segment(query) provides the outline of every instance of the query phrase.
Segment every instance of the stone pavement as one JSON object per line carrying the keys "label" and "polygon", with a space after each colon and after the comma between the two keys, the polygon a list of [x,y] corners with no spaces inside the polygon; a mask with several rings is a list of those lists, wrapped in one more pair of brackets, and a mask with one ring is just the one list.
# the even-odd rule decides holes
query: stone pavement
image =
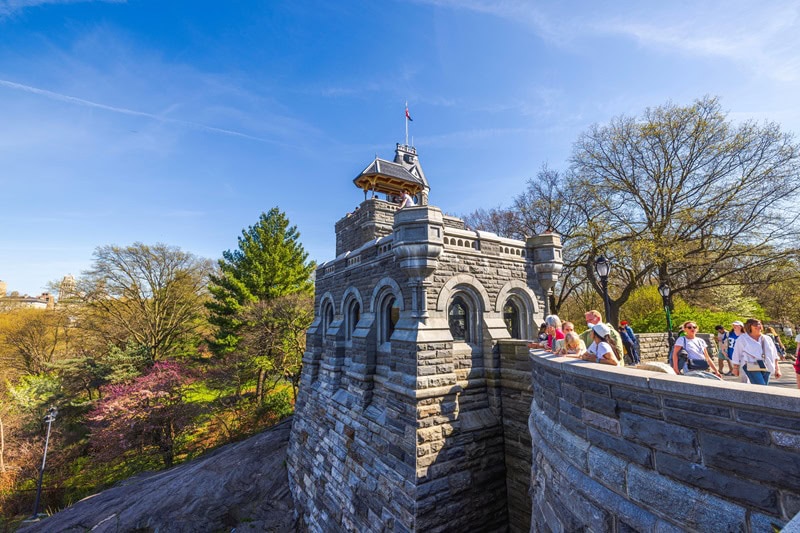
{"label": "stone pavement", "polygon": [[[793,365],[793,362],[787,360],[780,363],[780,368],[782,375],[780,379],[776,379],[774,376],[770,378],[769,387],[777,386],[778,387],[798,390],[796,376]],[[728,382],[739,382],[741,378],[734,376],[723,376],[723,379]],[[715,365],[719,362],[715,359],[714,361]]]}

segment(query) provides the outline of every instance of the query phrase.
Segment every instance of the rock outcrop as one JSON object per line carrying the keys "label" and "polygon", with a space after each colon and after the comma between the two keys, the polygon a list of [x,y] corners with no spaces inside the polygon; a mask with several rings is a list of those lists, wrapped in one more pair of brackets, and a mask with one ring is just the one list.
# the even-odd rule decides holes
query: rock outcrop
{"label": "rock outcrop", "polygon": [[294,508],[289,490],[286,466],[286,452],[291,423],[289,419],[262,433],[244,441],[227,445],[199,458],[164,471],[138,475],[102,492],[86,498],[72,506],[41,521],[24,524],[19,532],[78,532],[91,531],[99,533],[143,531],[172,532],[236,531],[295,531]]}

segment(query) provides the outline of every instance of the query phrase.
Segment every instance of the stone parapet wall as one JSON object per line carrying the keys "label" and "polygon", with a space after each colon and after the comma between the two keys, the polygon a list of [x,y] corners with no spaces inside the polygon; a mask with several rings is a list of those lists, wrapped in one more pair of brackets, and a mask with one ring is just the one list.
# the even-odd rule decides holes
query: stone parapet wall
{"label": "stone parapet wall", "polygon": [[[643,333],[636,335],[639,341],[640,357],[642,361],[666,362],[669,351],[668,344],[668,337],[667,333]],[[698,333],[697,336],[704,339],[709,346],[709,354],[715,358],[717,350],[716,343],[713,334],[702,333]]]}
{"label": "stone parapet wall", "polygon": [[337,257],[343,253],[356,249],[366,242],[392,234],[394,213],[398,210],[398,205],[377,198],[373,198],[364,201],[353,211],[337,222],[335,226],[336,234],[336,253]]}
{"label": "stone parapet wall", "polygon": [[771,524],[783,525],[800,510],[800,461],[796,452],[800,443],[800,397],[795,391],[763,388],[609,367],[567,358],[538,355],[531,357],[534,397],[528,422],[532,443],[532,531],[748,531],[753,532],[772,531]]}

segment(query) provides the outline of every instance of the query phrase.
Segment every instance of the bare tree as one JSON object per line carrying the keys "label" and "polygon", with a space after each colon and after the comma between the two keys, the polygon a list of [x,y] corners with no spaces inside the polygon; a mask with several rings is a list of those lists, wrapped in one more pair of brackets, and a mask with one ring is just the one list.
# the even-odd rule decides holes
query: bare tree
{"label": "bare tree", "polygon": [[84,319],[86,328],[102,331],[109,341],[121,346],[133,342],[147,348],[153,361],[157,361],[185,348],[184,342],[201,326],[200,319],[205,313],[204,303],[207,298],[206,285],[211,266],[210,261],[198,258],[175,247],[159,244],[151,246],[139,243],[127,247],[103,246],[95,249],[93,266],[80,281],[81,293],[86,304]]}
{"label": "bare tree", "polygon": [[614,258],[616,267],[613,280],[612,314],[616,313],[635,287],[650,279],[670,284],[673,294],[736,282],[734,276],[759,279],[766,266],[790,257],[796,244],[798,211],[795,206],[800,188],[800,147],[775,124],[746,122],[737,126],[729,123],[716,98],[705,97],[686,107],[670,104],[646,110],[642,118],[619,117],[606,126],[593,126],[577,140],[572,158],[572,190],[583,190],[593,212],[576,236],[583,246],[587,278],[600,290],[592,270],[593,259],[602,252]]}
{"label": "bare tree", "polygon": [[528,179],[525,191],[514,198],[511,207],[496,207],[487,211],[480,209],[463,217],[470,227],[493,232],[505,237],[521,239],[548,231],[554,231],[561,235],[564,252],[564,265],[559,282],[555,287],[551,309],[557,313],[562,305],[586,281],[583,271],[582,249],[571,242],[577,226],[586,218],[586,206],[579,192],[571,190],[568,176],[544,165],[534,178]]}
{"label": "bare tree", "polygon": [[0,323],[0,359],[4,379],[11,379],[13,373],[22,374],[37,374],[43,372],[57,358],[62,357],[69,351],[70,329],[67,313],[57,310],[26,309],[22,308],[3,313]]}
{"label": "bare tree", "polygon": [[477,230],[488,231],[507,238],[525,239],[523,221],[515,210],[498,206],[487,210],[482,208],[477,210],[462,217],[467,227]]}

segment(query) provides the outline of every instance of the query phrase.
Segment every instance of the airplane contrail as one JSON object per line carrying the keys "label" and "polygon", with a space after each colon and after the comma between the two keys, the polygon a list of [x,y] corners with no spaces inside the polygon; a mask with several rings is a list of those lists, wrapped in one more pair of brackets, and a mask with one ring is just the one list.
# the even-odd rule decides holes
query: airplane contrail
{"label": "airplane contrail", "polygon": [[285,144],[280,142],[250,135],[232,130],[216,127],[194,122],[160,116],[155,114],[120,107],[112,106],[50,91],[6,80],[0,79],[0,86],[35,94],[54,100],[103,110],[117,113],[146,118],[160,122],[181,125],[205,131],[238,137],[264,143],[285,146]]}

